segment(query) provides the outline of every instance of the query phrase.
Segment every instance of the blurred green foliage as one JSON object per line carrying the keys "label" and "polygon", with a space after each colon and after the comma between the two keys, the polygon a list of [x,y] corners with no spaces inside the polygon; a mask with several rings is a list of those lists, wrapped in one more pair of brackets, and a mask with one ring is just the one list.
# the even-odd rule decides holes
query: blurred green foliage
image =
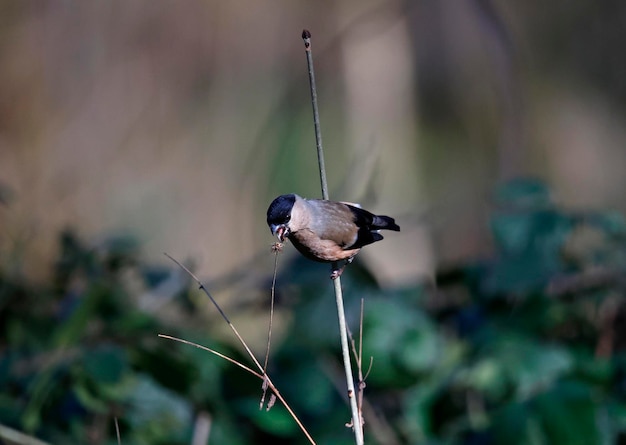
{"label": "blurred green foliage", "polygon": [[[365,426],[368,443],[396,444],[612,444],[626,441],[626,340],[623,272],[626,268],[626,224],[621,216],[610,212],[573,212],[557,207],[544,183],[526,178],[508,183],[495,192],[495,209],[490,221],[495,249],[493,256],[437,272],[437,286],[422,284],[399,289],[380,289],[371,273],[357,261],[343,274],[349,324],[357,332],[362,297],[365,301],[363,328],[363,373],[367,373]],[[259,411],[260,381],[221,359],[193,347],[157,338],[161,331],[200,343],[247,363],[239,351],[188,324],[140,308],[141,294],[155,290],[178,271],[143,264],[134,240],[118,236],[89,248],[70,232],[60,235],[61,248],[52,283],[39,287],[19,278],[0,274],[0,423],[53,443],[116,444],[113,418],[119,418],[123,444],[190,444],[196,415],[202,411],[211,417],[210,444],[305,443],[304,437],[282,406]],[[319,444],[353,444],[351,433],[344,425],[350,416],[342,397],[335,304],[326,269],[297,258],[282,269],[277,292],[279,306],[293,311],[293,319],[284,337],[273,348],[269,374]],[[185,281],[169,298],[184,320],[197,318]]]}

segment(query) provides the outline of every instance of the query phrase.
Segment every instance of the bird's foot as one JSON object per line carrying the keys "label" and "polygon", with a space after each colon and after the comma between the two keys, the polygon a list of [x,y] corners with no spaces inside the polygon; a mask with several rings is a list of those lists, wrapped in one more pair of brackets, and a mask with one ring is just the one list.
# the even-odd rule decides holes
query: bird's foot
{"label": "bird's foot", "polygon": [[354,259],[354,256],[350,256],[352,257],[347,258],[344,263],[343,266],[338,269],[333,269],[330,275],[331,280],[334,280],[341,276],[343,272],[347,265],[352,263]]}
{"label": "bird's foot", "polygon": [[344,270],[348,263],[345,263],[341,268],[332,270],[330,277],[331,280],[334,280],[341,276]]}

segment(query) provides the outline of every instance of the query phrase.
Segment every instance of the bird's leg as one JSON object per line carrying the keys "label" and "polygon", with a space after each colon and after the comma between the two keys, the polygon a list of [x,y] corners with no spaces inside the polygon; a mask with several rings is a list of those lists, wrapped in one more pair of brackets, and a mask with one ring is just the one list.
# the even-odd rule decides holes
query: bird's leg
{"label": "bird's leg", "polygon": [[348,258],[343,266],[338,269],[333,269],[330,276],[331,280],[334,280],[341,276],[343,272],[347,265],[352,263],[354,256],[352,256]]}
{"label": "bird's leg", "polygon": [[344,266],[338,269],[335,269],[331,271],[330,278],[332,280],[334,280],[341,276],[345,267],[345,264]]}
{"label": "bird's leg", "polygon": [[346,262],[341,268],[332,270],[330,277],[331,280],[334,280],[341,276],[347,264]]}

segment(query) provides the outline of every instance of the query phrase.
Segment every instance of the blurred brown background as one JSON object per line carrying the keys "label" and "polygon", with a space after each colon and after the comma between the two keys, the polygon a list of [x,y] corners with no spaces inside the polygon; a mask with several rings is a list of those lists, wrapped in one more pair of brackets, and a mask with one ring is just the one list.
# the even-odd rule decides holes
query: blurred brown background
{"label": "blurred brown background", "polygon": [[[141,238],[147,258],[163,262],[162,253],[195,258],[203,276],[218,277],[266,250],[272,241],[265,223],[266,206],[277,194],[295,192],[308,197],[320,196],[304,53],[300,33],[305,26],[312,32],[329,181],[332,198],[359,202],[374,211],[396,216],[403,229],[359,258],[374,264],[383,281],[400,283],[431,275],[434,266],[483,254],[490,248],[485,225],[491,190],[498,181],[518,175],[536,175],[550,182],[559,202],[569,207],[626,209],[623,197],[626,163],[624,123],[626,11],[624,2],[454,1],[450,0],[307,2],[282,1],[216,2],[115,1],[105,2],[0,2],[0,265],[41,279],[49,273],[49,263],[56,253],[58,230],[70,226],[95,243],[104,234],[132,232]],[[274,262],[269,254],[259,266],[270,272]]]}

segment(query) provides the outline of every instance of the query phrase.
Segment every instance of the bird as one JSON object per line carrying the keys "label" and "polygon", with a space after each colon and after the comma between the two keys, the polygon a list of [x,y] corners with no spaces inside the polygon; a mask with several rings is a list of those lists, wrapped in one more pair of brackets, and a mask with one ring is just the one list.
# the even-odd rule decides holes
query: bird
{"label": "bird", "polygon": [[401,231],[393,218],[382,215],[376,215],[362,208],[357,204],[318,199],[306,199],[296,194],[285,194],[274,199],[267,210],[267,223],[273,236],[277,236],[281,244],[287,238],[304,257],[319,262],[346,262],[340,269],[334,268],[330,277],[334,279],[341,275],[345,266],[351,262],[362,247],[384,239],[379,230]]}

